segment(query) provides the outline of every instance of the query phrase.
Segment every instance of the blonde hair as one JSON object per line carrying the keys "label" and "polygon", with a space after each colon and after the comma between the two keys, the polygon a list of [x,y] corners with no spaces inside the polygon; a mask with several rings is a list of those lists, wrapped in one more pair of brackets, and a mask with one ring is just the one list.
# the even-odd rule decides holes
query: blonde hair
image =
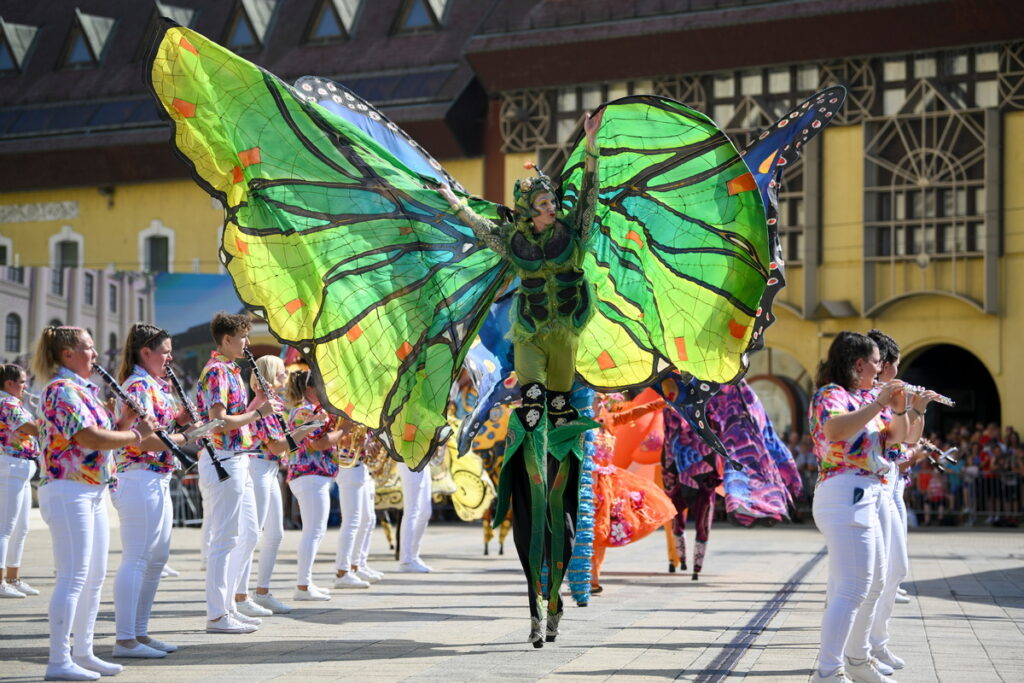
{"label": "blonde hair", "polygon": [[[280,357],[268,354],[260,357],[256,360],[256,365],[263,377],[265,378],[272,389],[281,389],[277,385],[276,379],[280,372],[285,370],[285,366],[283,361]],[[259,384],[254,371],[250,376],[249,380],[251,389],[255,392],[258,388]]]}
{"label": "blonde hair", "polygon": [[55,375],[58,368],[63,364],[60,357],[63,350],[74,348],[81,343],[86,332],[83,328],[68,326],[51,326],[44,328],[37,342],[31,361],[31,369],[37,381],[47,382]]}

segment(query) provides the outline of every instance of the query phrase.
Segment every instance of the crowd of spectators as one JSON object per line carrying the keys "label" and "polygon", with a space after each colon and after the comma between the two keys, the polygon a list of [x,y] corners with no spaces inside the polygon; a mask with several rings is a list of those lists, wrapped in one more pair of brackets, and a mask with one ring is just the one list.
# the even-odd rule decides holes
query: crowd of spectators
{"label": "crowd of spectators", "polygon": [[[952,456],[956,462],[940,459],[941,470],[927,459],[909,471],[910,483],[906,488],[906,504],[912,515],[911,524],[920,526],[943,525],[983,525],[1016,527],[1021,523],[1024,503],[1024,450],[1019,433],[1011,426],[1001,429],[996,423],[972,425],[957,423],[944,434],[932,432],[927,439],[941,450],[958,449]],[[787,435],[787,442],[794,456],[804,484],[804,493],[798,501],[798,517],[808,517],[818,473],[810,436],[794,433]]]}

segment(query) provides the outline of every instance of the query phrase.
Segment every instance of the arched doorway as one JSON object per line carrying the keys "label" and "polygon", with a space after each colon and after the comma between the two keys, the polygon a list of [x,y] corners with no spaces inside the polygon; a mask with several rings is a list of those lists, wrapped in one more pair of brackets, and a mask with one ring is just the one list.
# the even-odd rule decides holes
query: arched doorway
{"label": "arched doorway", "polygon": [[747,380],[761,401],[778,434],[784,435],[794,431],[800,435],[807,431],[806,416],[809,397],[813,389],[812,379],[797,359],[787,352],[776,348],[767,348],[752,355]]}
{"label": "arched doorway", "polygon": [[956,402],[955,408],[939,404],[930,404],[925,419],[925,433],[938,432],[944,436],[957,422],[970,424],[995,422],[999,424],[1001,416],[1001,405],[997,387],[990,373],[983,363],[969,351],[951,344],[939,344],[918,350],[906,356],[901,363],[900,379],[912,384],[924,386],[947,396]]}

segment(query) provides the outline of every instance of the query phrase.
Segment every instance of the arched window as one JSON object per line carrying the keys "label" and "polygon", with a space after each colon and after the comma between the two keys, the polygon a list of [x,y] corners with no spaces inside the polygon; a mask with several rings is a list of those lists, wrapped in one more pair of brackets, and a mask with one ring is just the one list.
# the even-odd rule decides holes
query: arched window
{"label": "arched window", "polygon": [[51,235],[49,239],[50,263],[52,269],[51,290],[53,294],[64,295],[64,269],[81,267],[84,260],[84,236],[74,231],[70,225],[64,225],[58,233]]}
{"label": "arched window", "polygon": [[157,273],[174,271],[175,249],[175,231],[158,220],[153,220],[147,229],[140,231],[138,240],[139,266],[143,272]]}
{"label": "arched window", "polygon": [[5,352],[17,354],[21,352],[21,341],[22,321],[20,316],[15,313],[10,313],[6,316],[5,327]]}

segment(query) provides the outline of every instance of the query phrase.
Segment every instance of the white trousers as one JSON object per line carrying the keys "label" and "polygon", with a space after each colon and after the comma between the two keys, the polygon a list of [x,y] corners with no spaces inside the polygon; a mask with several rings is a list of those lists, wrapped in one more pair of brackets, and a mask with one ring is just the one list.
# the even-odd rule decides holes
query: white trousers
{"label": "white trousers", "polygon": [[116,637],[119,641],[148,635],[148,623],[163,569],[169,557],[173,518],[169,487],[171,475],[141,470],[129,470],[118,475],[118,488],[112,493],[112,500],[120,519],[120,534],[122,545],[122,557],[114,582],[114,594]]}
{"label": "white trousers", "polygon": [[[902,495],[902,485],[895,482],[884,490],[881,508],[880,522],[887,552],[887,568],[884,587],[877,604],[870,635],[870,644],[872,649],[880,649],[886,646],[890,640],[889,625],[899,585],[907,575],[908,569],[907,542],[905,519],[901,514],[895,498],[898,491]],[[898,468],[894,465],[891,475],[899,482]]]}
{"label": "white trousers", "polygon": [[827,674],[843,666],[843,655],[859,660],[869,656],[869,635],[876,604],[883,588],[886,569],[886,555],[879,513],[885,491],[880,482],[874,478],[843,472],[825,481],[816,489],[813,504],[813,514],[816,525],[825,536],[829,563],[827,602],[822,619],[819,670]]}
{"label": "white trousers", "polygon": [[420,561],[420,553],[423,537],[432,512],[431,489],[431,479],[429,467],[425,467],[423,471],[414,472],[404,464],[400,464],[399,468],[402,484],[404,507],[400,531],[400,562]]}
{"label": "white trousers", "polygon": [[206,451],[201,452],[199,467],[200,480],[206,482],[206,494],[204,498],[204,516],[210,535],[207,563],[206,586],[207,618],[213,620],[235,610],[234,589],[243,568],[250,560],[258,535],[255,500],[249,471],[248,454],[234,455],[232,451],[214,450],[230,477],[221,483]]}
{"label": "white trousers", "polygon": [[331,478],[318,475],[307,475],[290,480],[289,485],[299,504],[302,522],[302,530],[298,548],[297,586],[309,586],[312,582],[312,568],[321,542],[326,531],[330,505],[330,494]]}
{"label": "white trousers", "polygon": [[71,663],[70,634],[74,631],[74,655],[79,656],[92,656],[95,624],[106,569],[109,544],[109,522],[105,499],[107,487],[64,480],[52,480],[39,489],[40,512],[51,531],[56,580],[49,606],[50,641],[49,664],[66,665]]}
{"label": "white trousers", "polygon": [[38,468],[33,460],[0,454],[0,570],[7,568],[20,568],[26,536],[28,531],[31,508],[31,480]]}
{"label": "white trousers", "polygon": [[373,492],[375,485],[367,469],[362,463],[350,469],[340,468],[337,477],[341,517],[335,566],[337,570],[349,571],[353,567],[366,566],[370,537],[376,521],[373,503]]}
{"label": "white trousers", "polygon": [[[257,587],[269,589],[272,575],[283,538],[283,510],[282,495],[279,478],[280,465],[278,461],[250,457],[250,475],[252,479],[255,499],[258,529],[260,533]],[[251,562],[246,565],[244,573],[240,578],[238,593],[248,593]]]}

